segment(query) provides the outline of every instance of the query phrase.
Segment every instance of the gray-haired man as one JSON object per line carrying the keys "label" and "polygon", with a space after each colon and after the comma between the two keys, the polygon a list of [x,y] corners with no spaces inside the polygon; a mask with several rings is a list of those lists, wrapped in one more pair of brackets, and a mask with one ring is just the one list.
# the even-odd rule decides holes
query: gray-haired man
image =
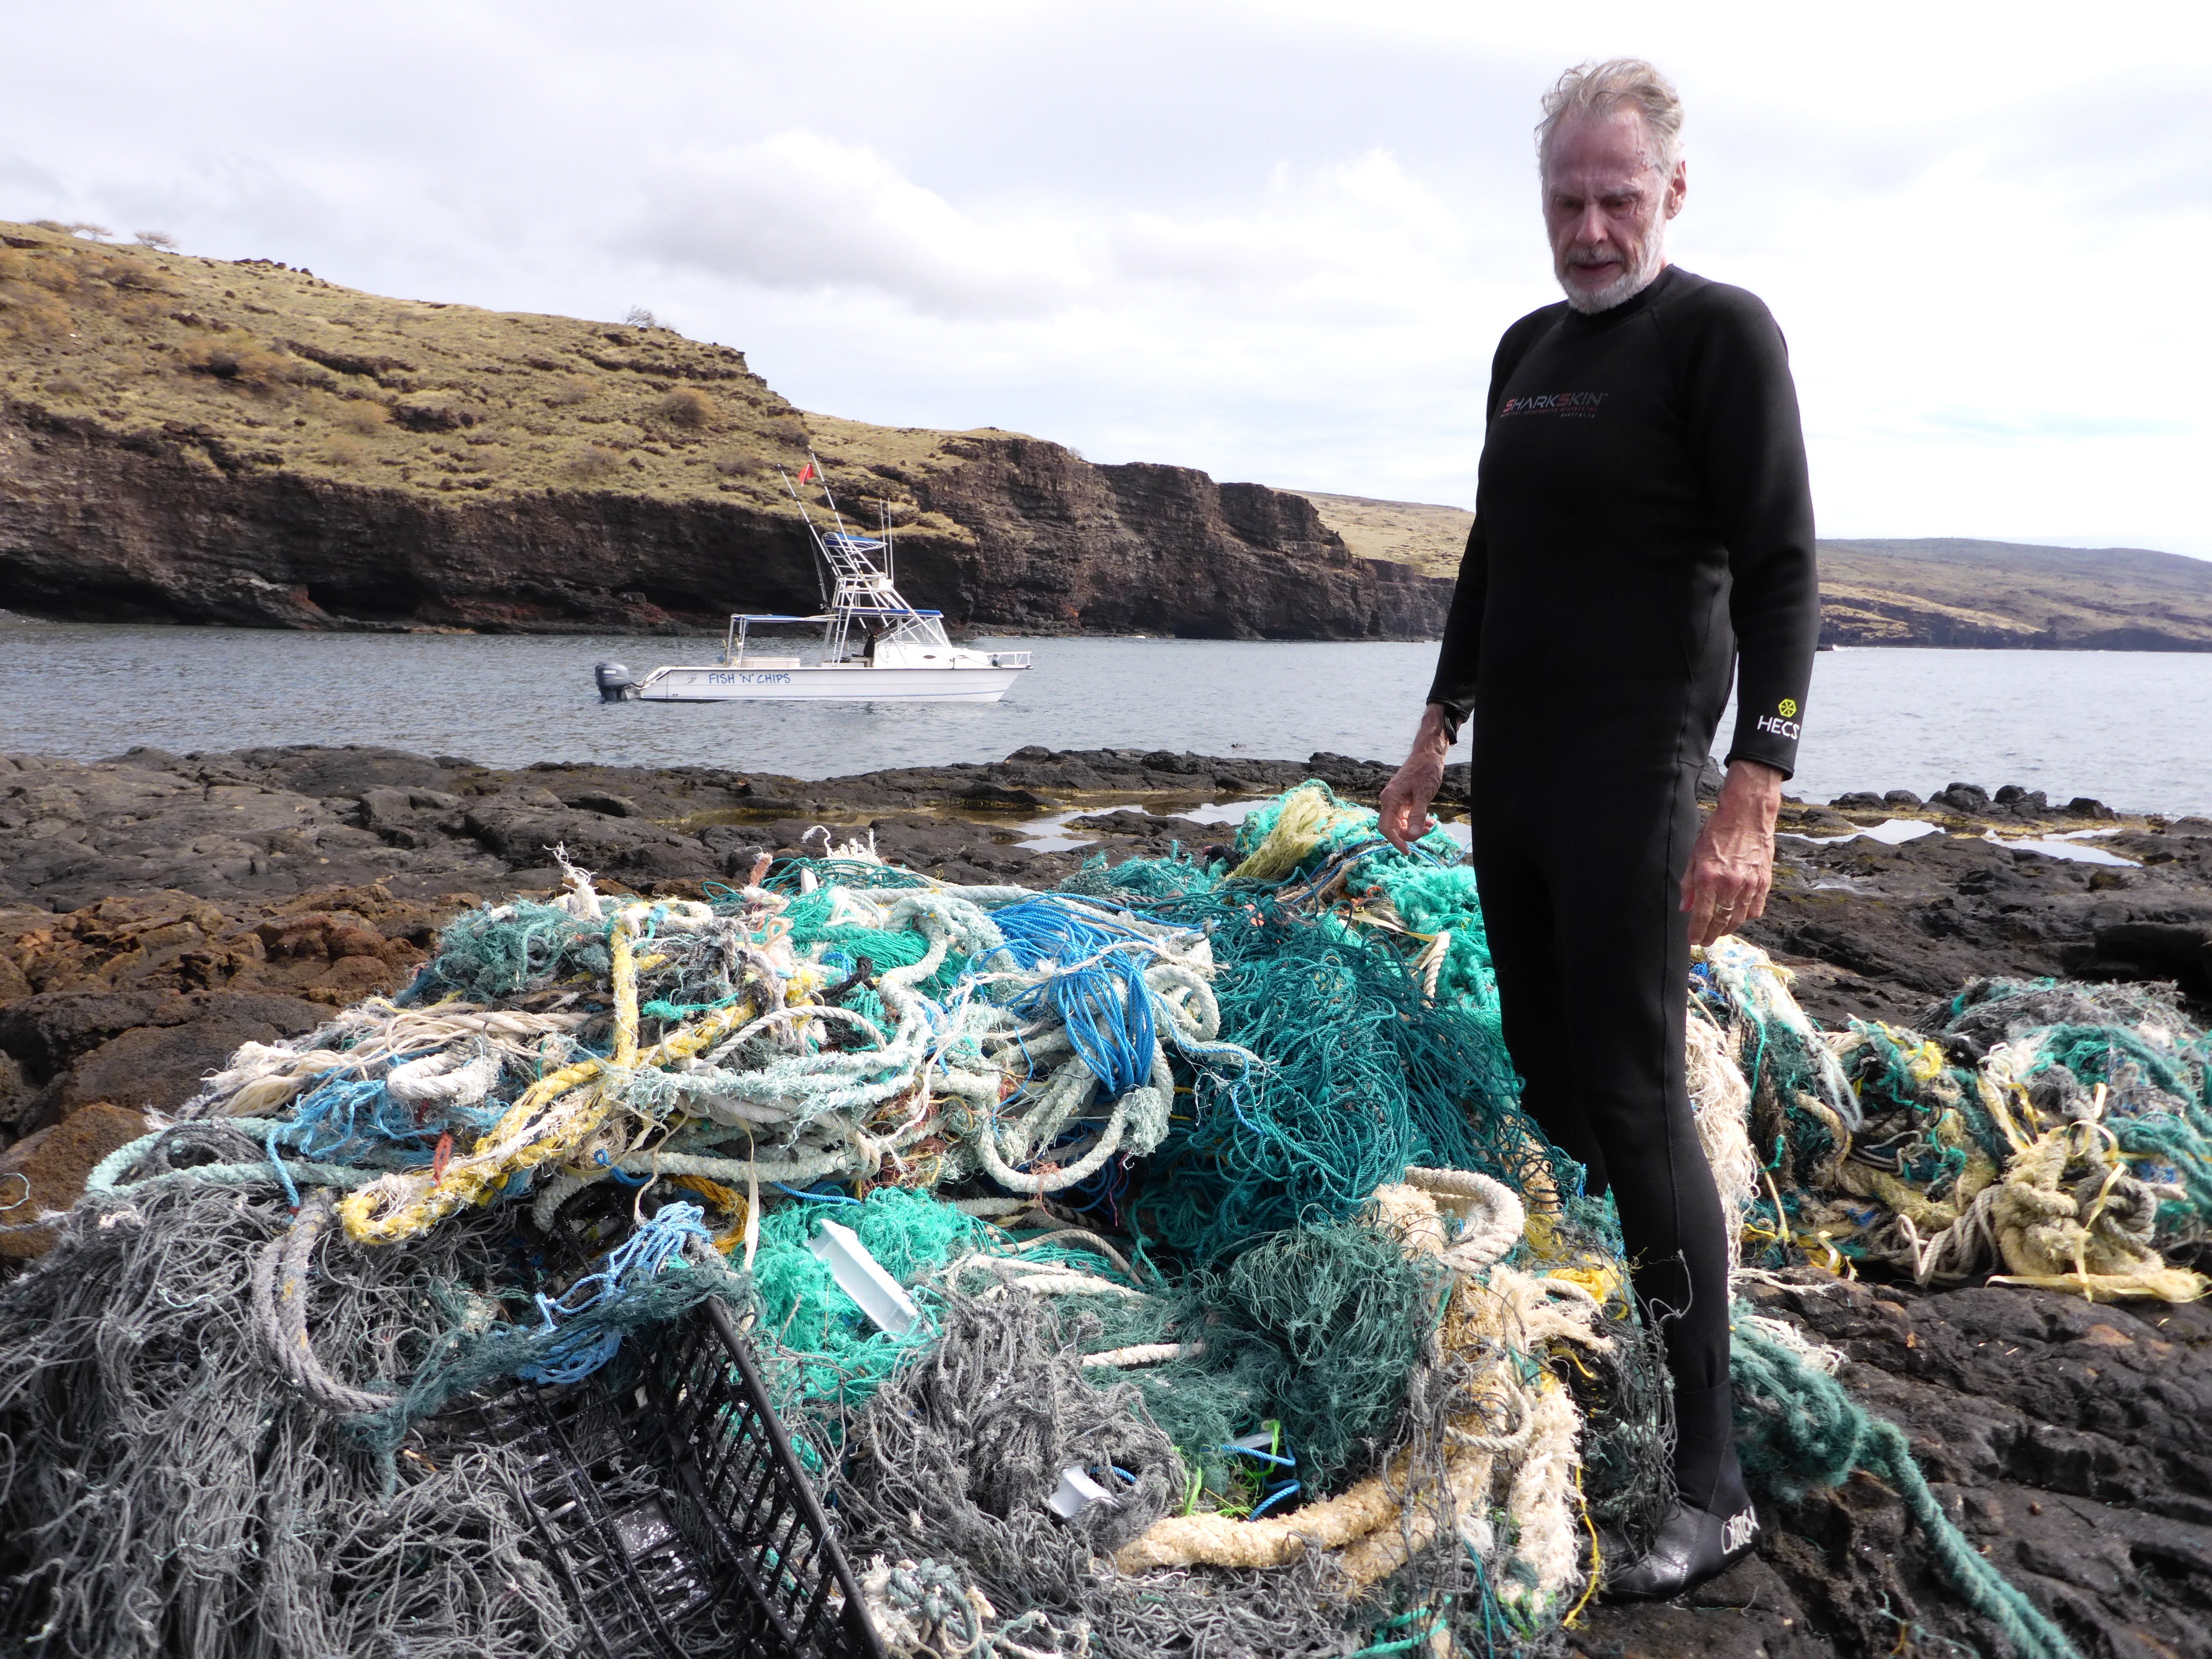
{"label": "gray-haired man", "polygon": [[[1547,96],[1539,135],[1545,215],[1565,301],[1525,316],[1505,332],[1493,362],[1476,513],[1425,713],[1410,757],[1382,794],[1383,832],[1400,843],[1425,827],[1449,743],[1472,716],[1474,851],[1506,1037],[1531,1115],[1589,1173],[1589,1190],[1613,1194],[1640,1297],[1663,1331],[1675,1391],[1677,1505],[1646,1551],[1607,1575],[1608,1595],[1671,1596],[1749,1551],[1758,1527],[1732,1448],[1725,1235],[1713,1179],[1697,1137],[1683,1072],[1688,952],[1762,912],[1781,786],[1793,769],[1819,626],[1812,508],[1797,407],[1780,331],[1756,297],[1667,265],[1663,232],[1687,191],[1674,89],[1647,63],[1620,59],[1568,71]],[[1700,828],[1694,790],[1735,675],[1740,713],[1718,806]]]}

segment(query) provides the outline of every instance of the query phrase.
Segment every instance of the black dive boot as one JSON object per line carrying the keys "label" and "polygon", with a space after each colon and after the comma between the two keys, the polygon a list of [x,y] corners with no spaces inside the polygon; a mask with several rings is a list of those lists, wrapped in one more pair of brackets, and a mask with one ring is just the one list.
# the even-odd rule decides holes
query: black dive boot
{"label": "black dive boot", "polygon": [[1760,1528],[1744,1484],[1730,1432],[1730,1387],[1724,1383],[1711,1390],[1684,1391],[1677,1395],[1677,1468],[1681,1493],[1644,1554],[1607,1573],[1602,1591],[1607,1600],[1638,1601],[1670,1599],[1724,1571],[1755,1547]]}

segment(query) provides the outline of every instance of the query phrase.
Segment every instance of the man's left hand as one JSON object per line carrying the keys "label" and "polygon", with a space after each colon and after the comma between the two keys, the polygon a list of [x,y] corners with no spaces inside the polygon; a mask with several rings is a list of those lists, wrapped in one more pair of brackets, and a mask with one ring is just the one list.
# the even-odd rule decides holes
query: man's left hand
{"label": "man's left hand", "polygon": [[1717,805],[1695,842],[1681,885],[1680,909],[1689,913],[1691,944],[1705,946],[1763,914],[1771,880],[1775,828],[1784,774],[1760,763],[1740,759],[1731,762]]}

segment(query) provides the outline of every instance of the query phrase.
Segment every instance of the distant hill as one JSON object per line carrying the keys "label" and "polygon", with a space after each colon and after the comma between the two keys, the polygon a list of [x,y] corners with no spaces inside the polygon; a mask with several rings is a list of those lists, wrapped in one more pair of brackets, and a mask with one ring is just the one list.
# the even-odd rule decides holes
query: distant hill
{"label": "distant hill", "polygon": [[1822,542],[1823,635],[1826,642],[1853,645],[2022,646],[2049,648],[2212,652],[2212,562],[2138,549],[2077,550],[1955,538]]}
{"label": "distant hill", "polygon": [[1295,491],[1314,504],[1325,523],[1336,532],[1356,556],[1404,563],[1433,577],[1455,579],[1473,515],[1469,510],[1454,506],[1398,501],[1310,491]]}
{"label": "distant hill", "polygon": [[[1820,544],[1823,593],[1823,642],[1832,644],[2212,652],[2212,561],[2137,549],[2076,550],[1961,538],[1826,540]],[[1432,577],[1455,574],[1473,514],[1465,508],[1302,491],[1355,556],[1401,562]]]}

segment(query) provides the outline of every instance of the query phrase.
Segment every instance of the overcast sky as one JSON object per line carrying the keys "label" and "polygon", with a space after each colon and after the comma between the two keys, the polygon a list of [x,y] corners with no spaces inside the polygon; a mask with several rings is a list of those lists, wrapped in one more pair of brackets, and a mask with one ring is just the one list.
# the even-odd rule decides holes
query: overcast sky
{"label": "overcast sky", "polygon": [[1507,323],[1556,297],[1539,219],[1530,134],[1540,91],[1569,62],[1640,53],[1674,76],[1688,103],[1691,197],[1669,245],[1678,264],[1761,294],[1791,341],[1824,535],[1985,537],[2146,546],[2210,556],[2212,43],[2201,6],[2138,4],[1554,5],[985,0],[629,0],[629,4],[9,0],[0,112],[0,214],[173,233],[191,252],[280,259],[369,291],[610,319],[642,304],[690,335],[741,347],[774,386],[806,408],[883,423],[1018,428],[1073,444],[1094,460],[1161,459],[1275,484],[1471,505],[1489,356]]}

